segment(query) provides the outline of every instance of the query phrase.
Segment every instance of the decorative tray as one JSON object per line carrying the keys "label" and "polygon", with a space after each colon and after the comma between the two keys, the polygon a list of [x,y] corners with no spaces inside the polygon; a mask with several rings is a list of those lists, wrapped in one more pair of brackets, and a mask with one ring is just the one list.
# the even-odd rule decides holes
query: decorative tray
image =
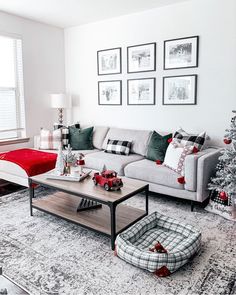
{"label": "decorative tray", "polygon": [[92,171],[93,170],[91,170],[84,172],[81,176],[79,171],[75,171],[71,174],[65,175],[60,175],[54,170],[53,170],[46,174],[46,176],[48,179],[61,180],[76,182],[82,181],[84,179],[89,176]]}

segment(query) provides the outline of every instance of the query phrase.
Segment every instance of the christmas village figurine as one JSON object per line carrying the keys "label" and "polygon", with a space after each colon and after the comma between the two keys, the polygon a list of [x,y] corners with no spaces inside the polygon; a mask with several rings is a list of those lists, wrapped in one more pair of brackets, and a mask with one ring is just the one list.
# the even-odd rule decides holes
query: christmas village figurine
{"label": "christmas village figurine", "polygon": [[80,169],[79,172],[81,176],[82,176],[84,172],[83,173],[83,168],[85,164],[84,156],[85,158],[84,154],[80,153],[77,159],[77,165],[78,165]]}
{"label": "christmas village figurine", "polygon": [[224,143],[230,147],[225,149],[221,152],[221,156],[219,158],[219,162],[216,167],[216,172],[215,177],[212,178],[208,188],[211,190],[210,198],[210,202],[206,208],[207,211],[218,214],[228,219],[236,221],[236,111],[233,111],[233,117],[231,121],[230,129],[227,129],[225,134]]}

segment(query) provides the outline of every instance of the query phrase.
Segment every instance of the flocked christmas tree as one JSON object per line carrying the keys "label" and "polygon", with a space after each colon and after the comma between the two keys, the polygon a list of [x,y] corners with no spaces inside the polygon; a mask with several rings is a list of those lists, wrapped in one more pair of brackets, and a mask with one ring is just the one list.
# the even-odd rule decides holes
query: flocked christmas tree
{"label": "flocked christmas tree", "polygon": [[231,219],[235,218],[236,184],[236,111],[233,111],[233,116],[231,122],[230,128],[226,130],[224,141],[224,143],[229,146],[223,150],[221,155],[219,158],[219,163],[216,168],[216,175],[211,180],[208,188],[212,191],[210,204],[208,205],[206,209],[211,212],[218,213],[223,216],[227,218]]}

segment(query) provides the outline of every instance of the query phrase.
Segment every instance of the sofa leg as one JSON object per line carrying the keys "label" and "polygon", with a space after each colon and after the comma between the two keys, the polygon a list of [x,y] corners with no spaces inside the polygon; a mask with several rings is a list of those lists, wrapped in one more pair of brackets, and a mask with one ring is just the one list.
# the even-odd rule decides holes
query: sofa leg
{"label": "sofa leg", "polygon": [[195,202],[191,201],[191,212],[193,212],[194,208],[194,203]]}

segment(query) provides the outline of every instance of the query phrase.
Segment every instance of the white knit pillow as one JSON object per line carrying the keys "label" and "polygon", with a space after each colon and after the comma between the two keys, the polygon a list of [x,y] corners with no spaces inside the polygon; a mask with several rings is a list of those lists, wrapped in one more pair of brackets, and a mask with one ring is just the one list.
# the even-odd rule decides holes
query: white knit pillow
{"label": "white knit pillow", "polygon": [[186,146],[178,145],[177,143],[173,142],[171,142],[168,147],[166,153],[163,165],[175,171],[181,175],[184,175],[184,165],[186,156],[192,153],[194,147],[192,146]]}
{"label": "white knit pillow", "polygon": [[44,129],[41,129],[40,134],[40,149],[50,150],[54,150],[59,148],[59,147],[62,143],[62,134],[61,129],[54,130],[52,131]]}

